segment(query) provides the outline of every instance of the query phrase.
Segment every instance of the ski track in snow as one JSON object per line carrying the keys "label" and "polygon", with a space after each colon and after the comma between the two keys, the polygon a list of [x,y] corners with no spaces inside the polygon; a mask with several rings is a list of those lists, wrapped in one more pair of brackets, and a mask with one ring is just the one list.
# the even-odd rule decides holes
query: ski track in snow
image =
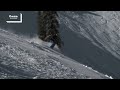
{"label": "ski track in snow", "polygon": [[120,11],[94,11],[96,12],[88,11],[81,11],[77,12],[77,11],[75,12],[68,11],[64,12],[59,12],[60,17],[60,21],[63,25],[64,24],[79,36],[81,35],[85,37],[90,40],[93,44],[104,50],[104,48],[107,50],[116,57],[120,59]]}

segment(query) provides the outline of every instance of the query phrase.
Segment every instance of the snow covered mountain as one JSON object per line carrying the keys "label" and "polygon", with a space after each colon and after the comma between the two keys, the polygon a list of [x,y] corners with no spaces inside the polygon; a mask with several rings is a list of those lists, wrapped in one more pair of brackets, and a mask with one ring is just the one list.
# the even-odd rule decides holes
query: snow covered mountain
{"label": "snow covered mountain", "polygon": [[[61,34],[63,39],[65,43],[64,51],[66,55],[76,60],[81,63],[89,66],[102,73],[107,74],[111,76],[113,76],[113,78],[120,78],[120,36],[120,11],[65,11],[67,12],[62,11],[60,12],[59,13],[61,26],[61,30],[60,30],[62,34]],[[67,32],[67,36],[66,34]]]}
{"label": "snow covered mountain", "polygon": [[79,63],[72,59],[71,59],[56,51],[51,49],[44,44],[44,45],[31,42],[29,40],[12,33],[0,29],[0,78],[3,79],[42,79],[40,78],[47,79],[53,78],[56,79],[78,79],[103,79],[108,78],[108,77],[84,65]]}

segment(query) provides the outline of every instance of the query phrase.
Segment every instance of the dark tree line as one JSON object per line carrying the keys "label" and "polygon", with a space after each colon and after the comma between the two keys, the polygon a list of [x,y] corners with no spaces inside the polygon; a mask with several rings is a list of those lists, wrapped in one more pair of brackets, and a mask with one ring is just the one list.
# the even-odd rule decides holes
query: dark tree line
{"label": "dark tree line", "polygon": [[[57,43],[56,43],[60,49],[62,45],[62,43],[58,29],[59,27],[59,23],[57,19],[58,17],[58,15],[56,11],[39,11],[38,14],[38,28],[39,26],[38,31],[38,35],[41,40],[45,41],[45,39],[48,35],[52,35],[57,34],[57,38],[56,39]],[[48,42],[51,40],[47,40]]]}

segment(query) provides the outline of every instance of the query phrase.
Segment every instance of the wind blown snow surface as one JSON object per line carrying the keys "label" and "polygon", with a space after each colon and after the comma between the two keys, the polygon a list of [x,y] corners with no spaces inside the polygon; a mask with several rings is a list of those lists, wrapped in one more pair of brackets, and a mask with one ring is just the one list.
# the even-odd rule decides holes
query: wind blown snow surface
{"label": "wind blown snow surface", "polygon": [[[79,53],[80,55],[76,55],[76,57],[80,56],[82,57],[76,58],[76,60],[78,59],[78,61],[83,63],[92,67],[94,67],[94,69],[105,74],[107,74],[112,76],[115,78],[120,78],[120,11],[77,11],[71,12],[73,11],[68,11],[64,12],[63,11],[59,12],[61,26],[62,24],[65,30],[65,27],[67,31],[71,31],[79,38],[75,37],[74,36],[73,44],[76,39],[77,41],[75,42],[78,42],[76,46],[72,52],[76,52]],[[67,52],[68,53],[72,55],[71,53]],[[83,60],[84,57],[84,61],[80,61]],[[73,59],[75,56],[74,54]],[[79,51],[78,49],[79,46]],[[83,55],[81,55],[82,54],[83,52]],[[68,41],[67,39],[66,41]],[[85,57],[86,55],[86,59]],[[69,32],[68,33],[69,35]]]}
{"label": "wind blown snow surface", "polygon": [[[0,78],[3,79],[103,79],[108,78],[107,76],[102,74],[87,67],[71,59],[56,51],[49,48],[45,42],[44,45],[40,44],[44,42],[39,41],[39,43],[31,42],[29,38],[29,40],[21,37],[12,33],[8,32],[4,30],[0,30]],[[36,42],[38,42],[37,40]]]}

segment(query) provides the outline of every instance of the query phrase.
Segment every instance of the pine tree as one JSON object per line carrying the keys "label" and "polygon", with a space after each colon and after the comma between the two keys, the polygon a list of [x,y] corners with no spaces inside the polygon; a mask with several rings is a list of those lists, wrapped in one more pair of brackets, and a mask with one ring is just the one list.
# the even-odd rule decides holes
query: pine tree
{"label": "pine tree", "polygon": [[44,39],[46,36],[46,27],[45,29],[46,25],[46,18],[45,18],[43,13],[39,11],[38,14],[38,35],[40,39],[44,40]]}
{"label": "pine tree", "polygon": [[44,42],[45,37],[49,35],[53,35],[57,34],[57,38],[56,39],[57,43],[56,43],[60,49],[62,45],[62,43],[58,29],[59,27],[59,23],[57,19],[58,17],[58,15],[56,11],[39,11],[38,14],[38,28],[39,26],[38,34],[39,38],[43,40]]}

